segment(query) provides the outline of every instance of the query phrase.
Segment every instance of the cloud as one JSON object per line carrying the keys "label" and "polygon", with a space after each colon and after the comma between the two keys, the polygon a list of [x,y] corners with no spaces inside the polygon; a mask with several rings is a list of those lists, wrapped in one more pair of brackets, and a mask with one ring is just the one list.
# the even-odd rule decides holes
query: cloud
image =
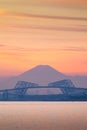
{"label": "cloud", "polygon": [[31,18],[29,17],[33,18],[37,18],[48,19],[53,19],[60,20],[58,19],[63,20],[76,20],[83,21],[87,21],[87,18],[86,17],[82,18],[84,17],[73,17],[61,16],[57,16],[43,15],[33,14],[18,12],[14,12],[7,10],[3,10],[5,9],[1,10],[0,9],[0,14],[5,15],[16,16],[20,17],[24,17]]}
{"label": "cloud", "polygon": [[[78,26],[75,27],[69,26],[64,27],[66,26],[55,26],[57,25],[53,26],[51,26],[41,25],[43,26],[39,25],[35,25],[21,24],[22,25],[18,24],[4,24],[6,25],[2,26],[2,30],[4,28],[6,29],[4,30],[9,29],[10,32],[14,32],[14,29],[16,29],[16,33],[18,31],[19,33],[19,30],[23,30],[23,29],[27,31],[27,30],[31,29],[32,30],[41,30],[45,31],[43,30],[52,31],[62,31],[66,32],[67,31],[72,32],[76,32],[87,33],[87,27],[85,26],[82,27]],[[24,31],[20,31],[20,33],[22,32]]]}
{"label": "cloud", "polygon": [[48,26],[41,26],[27,25],[12,25],[14,26],[10,26],[14,28],[29,29],[35,29],[44,30],[48,30],[61,31],[70,31],[74,32],[72,31],[77,32],[87,32],[87,28],[83,28],[71,27],[66,27],[60,26],[62,27],[58,26],[60,27],[55,26],[51,27],[52,26],[46,27]]}
{"label": "cloud", "polygon": [[[3,15],[9,16],[13,16],[16,17],[14,16],[18,17],[16,16],[20,17],[35,18],[50,19],[54,19],[59,20],[57,19],[66,20],[77,20],[81,21],[79,20],[87,21],[87,18],[77,17],[72,17],[58,16],[39,15],[35,14],[23,13],[14,12],[6,10],[2,9],[4,10],[0,10],[0,14]],[[48,30],[61,31],[65,31],[80,32],[87,32],[87,27],[83,25],[84,26],[79,26],[73,27],[69,26],[71,27],[67,26],[69,27],[61,26],[49,26],[45,27],[47,26],[43,27],[45,26],[33,25],[9,25],[9,27],[17,28],[21,28],[24,29],[22,28],[29,29],[33,29]]]}
{"label": "cloud", "polygon": [[2,47],[6,47],[6,45],[2,44],[0,44],[0,49]]}
{"label": "cloud", "polygon": [[[8,46],[3,50],[1,51],[3,52],[7,52],[5,51],[10,52],[7,54],[13,53],[17,52],[15,53],[19,52],[17,53],[23,53],[36,52],[44,51],[55,50],[52,48],[47,48],[43,47],[45,48],[40,47],[36,48],[30,47],[31,48],[27,47],[29,48],[23,47],[12,46]],[[1,44],[0,46],[3,47]]]}
{"label": "cloud", "polygon": [[47,47],[41,48],[42,47],[37,48],[33,48],[29,47],[31,48],[27,47],[29,48],[21,47],[13,46],[9,46],[9,47],[4,50],[4,48],[1,52],[0,50],[0,55],[4,56],[6,59],[6,57],[10,57],[19,58],[17,57],[21,58],[20,57],[22,58],[28,56],[32,54],[35,54],[46,53],[46,52],[50,54],[51,53],[56,53],[54,52],[58,53],[62,53],[61,54],[65,52],[65,53],[69,52],[69,55],[71,52],[75,53],[73,52],[78,53],[82,54],[79,52],[85,52],[86,53],[87,52],[87,48],[79,47],[63,47],[65,48],[61,47],[55,47],[57,48],[53,47],[55,48],[51,47],[49,47],[45,48]]}
{"label": "cloud", "polygon": [[57,5],[62,4],[60,5],[65,4],[69,5],[67,4],[74,5],[72,4],[76,5],[79,4],[77,5],[82,4],[87,4],[87,1],[85,0],[70,0],[72,1],[66,0],[34,0],[36,1],[26,0],[27,1],[23,0],[19,0],[19,2],[21,2],[23,4],[32,4],[37,5],[37,4],[50,5]]}
{"label": "cloud", "polygon": [[66,51],[80,52],[87,52],[87,48],[79,47],[68,47],[61,50]]}
{"label": "cloud", "polygon": [[54,19],[59,20],[57,19],[66,20],[76,20],[87,21],[87,18],[77,17],[73,17],[59,16],[55,16],[41,15],[34,14],[24,13],[20,13],[16,12],[18,13],[14,12],[9,12],[10,15],[22,17],[27,17],[31,18],[29,17],[33,18],[37,18],[50,19]]}
{"label": "cloud", "polygon": [[10,47],[6,49],[10,51],[13,52],[11,51],[16,52],[22,52],[20,53],[24,52],[23,53],[33,52],[46,51],[67,51],[80,52],[87,52],[87,48],[85,47],[86,48],[82,47],[73,46],[71,47],[66,47],[62,48],[64,47],[60,48],[62,47],[58,48],[48,47],[49,48],[45,47],[41,48],[43,47],[35,48],[28,48],[22,47],[12,46],[8,46]]}
{"label": "cloud", "polygon": [[[51,51],[54,50],[52,51],[56,50],[52,48],[47,48],[43,47],[45,48],[40,47],[36,48],[30,48],[18,47],[11,47],[9,50],[23,53],[36,52],[47,51]],[[58,50],[59,50],[59,49],[58,48]]]}

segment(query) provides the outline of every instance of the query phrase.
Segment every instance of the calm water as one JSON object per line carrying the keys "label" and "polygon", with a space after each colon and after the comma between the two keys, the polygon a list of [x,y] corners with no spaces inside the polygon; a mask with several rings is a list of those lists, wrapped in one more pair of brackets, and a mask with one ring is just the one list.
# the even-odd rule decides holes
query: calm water
{"label": "calm water", "polygon": [[0,130],[87,130],[87,103],[85,102],[0,102]]}

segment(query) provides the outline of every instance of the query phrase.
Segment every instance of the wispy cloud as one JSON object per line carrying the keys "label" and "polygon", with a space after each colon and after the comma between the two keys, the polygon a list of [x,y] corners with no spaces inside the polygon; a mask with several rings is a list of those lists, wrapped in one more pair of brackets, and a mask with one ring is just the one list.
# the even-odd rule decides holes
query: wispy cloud
{"label": "wispy cloud", "polygon": [[23,53],[36,52],[47,51],[51,50],[49,51],[56,50],[52,48],[48,48],[44,47],[45,48],[40,47],[36,48],[37,47],[27,47],[29,48],[23,47],[12,46],[8,46],[4,48],[0,53],[4,53],[9,52],[8,54],[13,53],[17,52],[15,53],[19,52],[17,53]]}
{"label": "wispy cloud", "polygon": [[0,48],[5,47],[7,46],[3,44],[0,44]]}
{"label": "wispy cloud", "polygon": [[72,52],[70,51],[75,52],[87,52],[87,48],[85,47],[86,48],[77,46],[65,47],[56,47],[58,48],[52,47],[43,47],[45,48],[41,47],[37,48],[36,47],[34,48],[35,47],[31,48],[27,47],[29,48],[23,47],[11,46],[7,46],[9,47],[5,49],[9,51],[9,52],[13,52],[14,54],[14,52],[25,53],[34,52],[47,51],[68,51]]}
{"label": "wispy cloud", "polygon": [[79,47],[68,47],[61,50],[66,51],[80,52],[87,52],[87,48]]}
{"label": "wispy cloud", "polygon": [[41,26],[35,25],[37,26],[33,25],[12,25],[11,27],[15,28],[28,29],[35,29],[44,30],[48,30],[61,31],[70,31],[74,32],[72,31],[77,32],[87,32],[87,28],[71,27],[69,27],[67,26],[68,27],[60,26],[62,27],[58,26],[60,27],[56,26],[51,26],[53,27],[49,26],[48,27],[46,26]]}
{"label": "wispy cloud", "polygon": [[[26,5],[30,4],[35,5],[41,4],[39,5],[53,5],[51,6],[55,5],[59,6],[57,5],[76,5],[79,4],[77,5],[81,4],[79,5],[83,4],[87,4],[87,1],[85,0],[70,0],[72,1],[66,0],[34,0],[36,1],[26,0],[27,1],[23,0],[18,0],[18,3],[21,3]],[[16,1],[17,0],[15,0],[15,1]]]}
{"label": "wispy cloud", "polygon": [[78,20],[87,21],[87,18],[77,17],[73,17],[59,16],[55,16],[41,15],[34,14],[22,13],[10,12],[10,16],[11,15],[22,17],[26,17],[37,18],[50,19],[55,19],[59,20],[57,19],[66,20]]}
{"label": "wispy cloud", "polygon": [[87,21],[87,17],[72,17],[62,16],[58,16],[44,15],[32,14],[20,12],[16,12],[5,10],[0,10],[0,14],[5,15],[16,16],[20,17],[24,17],[31,18],[29,17],[33,18],[37,18],[48,19],[53,19],[60,20],[58,19],[65,20],[76,20]]}

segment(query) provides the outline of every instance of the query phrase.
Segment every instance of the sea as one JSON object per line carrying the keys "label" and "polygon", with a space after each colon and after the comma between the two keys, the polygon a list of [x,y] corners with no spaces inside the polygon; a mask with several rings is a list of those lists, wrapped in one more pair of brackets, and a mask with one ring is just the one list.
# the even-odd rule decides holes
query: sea
{"label": "sea", "polygon": [[0,130],[87,130],[87,102],[0,102]]}

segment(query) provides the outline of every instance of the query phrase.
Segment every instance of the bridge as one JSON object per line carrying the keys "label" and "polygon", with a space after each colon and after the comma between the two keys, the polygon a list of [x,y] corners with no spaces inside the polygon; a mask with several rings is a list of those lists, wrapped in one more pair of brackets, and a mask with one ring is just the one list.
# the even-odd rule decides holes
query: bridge
{"label": "bridge", "polygon": [[87,95],[87,88],[79,88],[75,87],[71,80],[60,80],[62,81],[52,82],[54,83],[49,83],[48,86],[39,86],[38,84],[24,81],[19,81],[17,82],[15,87],[11,89],[6,89],[0,90],[0,99],[3,100],[7,100],[9,99],[9,95],[15,96],[16,98],[25,96],[28,89],[44,88],[57,88],[61,90],[62,94],[70,96],[74,96],[77,95],[75,96],[82,95]]}

